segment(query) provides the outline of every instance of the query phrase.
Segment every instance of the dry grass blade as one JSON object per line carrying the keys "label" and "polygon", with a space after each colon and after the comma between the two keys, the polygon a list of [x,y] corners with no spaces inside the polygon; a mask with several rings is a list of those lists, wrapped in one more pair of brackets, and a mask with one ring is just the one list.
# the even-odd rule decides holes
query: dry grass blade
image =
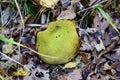
{"label": "dry grass blade", "polygon": [[28,68],[23,65],[19,62],[11,58],[5,54],[1,52],[0,53],[0,54],[7,58],[8,59],[22,66],[26,69],[29,70]]}
{"label": "dry grass blade", "polygon": [[98,5],[97,8],[99,10],[103,16],[113,28],[114,29],[119,33],[120,33],[116,26],[114,25],[112,21],[108,15],[108,13],[107,15],[101,7],[101,5]]}

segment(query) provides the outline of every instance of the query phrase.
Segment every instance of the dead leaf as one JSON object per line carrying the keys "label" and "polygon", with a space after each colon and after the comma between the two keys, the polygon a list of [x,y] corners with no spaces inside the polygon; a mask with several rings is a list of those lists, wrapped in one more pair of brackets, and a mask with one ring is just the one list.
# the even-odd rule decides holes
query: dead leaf
{"label": "dead leaf", "polygon": [[[112,66],[107,63],[109,62],[106,62],[103,67],[103,70],[108,71],[106,70],[110,70],[111,74],[111,75],[115,75],[116,73],[116,72],[112,67]],[[108,73],[107,71],[106,73]],[[110,74],[110,73],[109,72],[109,74]]]}
{"label": "dead leaf", "polygon": [[103,75],[99,73],[97,73],[91,72],[88,76],[86,80],[119,80],[115,77],[117,76],[112,76],[108,74],[107,75]]}
{"label": "dead leaf", "polygon": [[29,69],[31,69],[35,66],[34,65],[33,59],[29,59],[29,60],[28,64],[23,65]]}
{"label": "dead leaf", "polygon": [[70,63],[66,63],[64,67],[63,68],[63,69],[68,68],[73,68],[77,66],[77,62],[68,62]]}
{"label": "dead leaf", "polygon": [[61,12],[61,13],[57,18],[57,20],[62,20],[63,19],[64,20],[69,19],[73,19],[77,16],[76,15],[73,9],[69,9],[67,10]]}
{"label": "dead leaf", "polygon": [[51,8],[56,5],[59,0],[40,0],[40,5],[45,6],[43,7]]}
{"label": "dead leaf", "polygon": [[116,56],[116,60],[117,58],[120,62],[120,47],[119,47],[116,49],[112,51],[116,51],[116,55],[115,53]]}
{"label": "dead leaf", "polygon": [[107,46],[111,44],[111,39],[109,33],[105,32],[103,38],[104,47],[105,46]]}
{"label": "dead leaf", "polygon": [[82,52],[80,52],[81,60],[83,62],[86,64],[89,63],[90,55],[90,53]]}
{"label": "dead leaf", "polygon": [[24,70],[23,68],[20,68],[16,71],[12,72],[12,75],[15,76],[25,76],[28,72],[28,70]]}
{"label": "dead leaf", "polygon": [[60,0],[61,3],[64,9],[66,7],[70,4],[70,0]]}
{"label": "dead leaf", "polygon": [[11,17],[12,19],[13,14],[14,16],[12,9],[11,11],[10,7],[8,7],[2,11],[1,19],[2,25],[3,27],[4,25],[5,27],[6,23],[7,25],[10,19]]}
{"label": "dead leaf", "polygon": [[59,80],[82,80],[82,71],[79,69],[75,70],[73,72],[59,76],[56,78]]}
{"label": "dead leaf", "polygon": [[109,69],[110,71],[111,67],[108,63],[105,63],[104,66],[104,70],[108,70]]}
{"label": "dead leaf", "polygon": [[84,51],[85,50],[90,51],[88,50],[93,50],[93,48],[90,43],[89,38],[87,36],[88,35],[83,36],[82,40],[83,38],[84,42],[83,40],[81,47],[79,48]]}
{"label": "dead leaf", "polygon": [[95,28],[88,28],[85,30],[89,33],[93,33],[97,32],[97,29]]}
{"label": "dead leaf", "polygon": [[100,43],[96,45],[95,46],[95,47],[97,51],[105,50],[105,48],[103,42],[99,36],[99,39]]}
{"label": "dead leaf", "polygon": [[106,28],[110,27],[109,26],[109,23],[105,20],[99,12],[97,12],[98,16],[97,14],[94,19],[94,23],[93,23],[95,28],[103,33],[105,32]]}
{"label": "dead leaf", "polygon": [[23,80],[50,80],[49,75],[49,70],[45,70],[40,68],[41,67],[37,67],[37,68],[33,70],[26,75]]}
{"label": "dead leaf", "polygon": [[72,71],[74,72],[68,73],[67,80],[82,80],[82,73],[80,69],[76,70]]}
{"label": "dead leaf", "polygon": [[116,9],[117,13],[118,16],[120,16],[120,5],[119,3]]}

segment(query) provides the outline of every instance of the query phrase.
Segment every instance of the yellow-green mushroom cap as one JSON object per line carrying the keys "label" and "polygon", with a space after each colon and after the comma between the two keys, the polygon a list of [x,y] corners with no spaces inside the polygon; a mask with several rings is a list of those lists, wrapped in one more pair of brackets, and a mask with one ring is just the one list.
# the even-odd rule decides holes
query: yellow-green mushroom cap
{"label": "yellow-green mushroom cap", "polygon": [[73,21],[65,20],[60,20],[53,22],[49,23],[48,27],[45,31],[41,31],[37,33],[37,37],[36,41],[37,39],[36,43],[37,49],[39,53],[54,57],[57,57],[55,58],[54,58],[42,56],[39,55],[42,60],[47,63],[52,64],[62,64],[67,62],[74,58],[76,54],[76,52],[78,48],[79,44],[79,40],[80,40],[78,36],[77,32],[75,28],[75,23]]}

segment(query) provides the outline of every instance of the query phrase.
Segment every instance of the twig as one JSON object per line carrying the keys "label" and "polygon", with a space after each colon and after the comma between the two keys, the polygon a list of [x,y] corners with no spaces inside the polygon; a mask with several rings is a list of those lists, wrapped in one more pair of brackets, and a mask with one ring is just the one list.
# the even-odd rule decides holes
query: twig
{"label": "twig", "polygon": [[[22,26],[21,24],[22,28],[23,32],[22,30],[23,33],[20,35],[23,36],[23,35],[25,26],[23,17],[20,10],[17,0],[14,0],[17,8],[18,9],[18,13],[19,13],[22,24]],[[21,40],[21,38],[19,41],[20,44]]]}
{"label": "twig", "polygon": [[26,24],[26,26],[33,27],[38,27],[47,28],[47,25],[45,23],[44,25],[40,24]]}
{"label": "twig", "polygon": [[8,59],[22,66],[26,69],[29,70],[28,68],[23,65],[19,62],[11,58],[5,54],[1,52],[0,53],[0,54],[7,58]]}
{"label": "twig", "polygon": [[105,2],[109,0],[105,0],[103,1],[102,1],[92,6],[82,10],[77,12],[78,13],[80,13],[90,9],[96,7],[97,5]]}
{"label": "twig", "polygon": [[[20,30],[20,36],[19,43],[21,43],[21,35],[22,37],[24,33],[25,23],[24,25],[24,20],[19,7],[17,0],[14,0],[17,8],[18,10],[18,12],[20,16],[21,21],[20,25],[22,28],[22,34]],[[20,53],[20,46],[18,46],[18,49]],[[18,55],[18,57],[19,57],[19,56]],[[19,67],[19,66],[18,65],[18,67]],[[18,79],[19,79],[19,78],[18,77]]]}
{"label": "twig", "polygon": [[23,30],[25,27],[24,20],[19,7],[18,4],[19,3],[15,0],[14,0],[19,13],[21,19],[22,25]]}

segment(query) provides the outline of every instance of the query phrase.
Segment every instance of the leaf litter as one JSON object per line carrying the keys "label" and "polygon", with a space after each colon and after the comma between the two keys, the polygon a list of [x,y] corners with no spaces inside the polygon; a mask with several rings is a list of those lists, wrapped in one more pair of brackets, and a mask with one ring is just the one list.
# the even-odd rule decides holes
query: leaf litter
{"label": "leaf litter", "polygon": [[[55,4],[54,6],[54,2],[52,2],[47,5],[42,6],[42,4],[36,3],[40,1],[38,0],[30,0],[30,3],[25,5],[30,5],[28,4],[35,6],[33,7],[39,11],[34,14],[35,15],[28,13],[26,16],[26,13],[22,6],[26,6],[22,3],[26,2],[23,0],[24,1],[17,0],[18,7],[15,5],[17,3],[12,0],[10,1],[2,0],[0,3],[0,36],[4,36],[9,39],[13,38],[14,41],[24,45],[36,51],[36,43],[35,45],[36,33],[39,31],[47,29],[46,25],[51,22],[54,21],[62,19],[69,20],[74,20],[76,23],[76,29],[78,33],[81,40],[81,45],[76,52],[77,54],[75,58],[72,61],[65,64],[59,65],[52,65],[45,63],[39,58],[38,59],[38,55],[31,51],[26,48],[18,46],[1,41],[0,42],[0,67],[1,65],[0,72],[0,77],[1,79],[5,78],[5,80],[16,80],[19,76],[20,80],[76,80],[119,80],[120,78],[120,40],[119,33],[111,27],[116,25],[115,29],[120,30],[120,10],[119,12],[120,6],[120,1],[118,0],[111,1],[105,0],[98,0],[100,1],[94,0],[75,0],[77,1],[71,0],[56,0]],[[25,71],[27,67],[28,70],[30,71],[26,74],[21,74],[17,73],[17,72],[22,71],[21,73]],[[104,5],[103,6],[103,9],[97,9],[96,6],[100,4]],[[109,20],[103,15],[103,10],[108,16],[109,14]],[[16,77],[12,75],[11,76],[11,72],[16,72],[17,76]],[[22,21],[24,21],[26,27],[22,27]],[[20,12],[19,12],[16,8],[19,8]],[[21,16],[23,17],[23,20],[21,20]],[[20,16],[21,11],[22,14]],[[38,10],[43,10],[41,11]]]}

